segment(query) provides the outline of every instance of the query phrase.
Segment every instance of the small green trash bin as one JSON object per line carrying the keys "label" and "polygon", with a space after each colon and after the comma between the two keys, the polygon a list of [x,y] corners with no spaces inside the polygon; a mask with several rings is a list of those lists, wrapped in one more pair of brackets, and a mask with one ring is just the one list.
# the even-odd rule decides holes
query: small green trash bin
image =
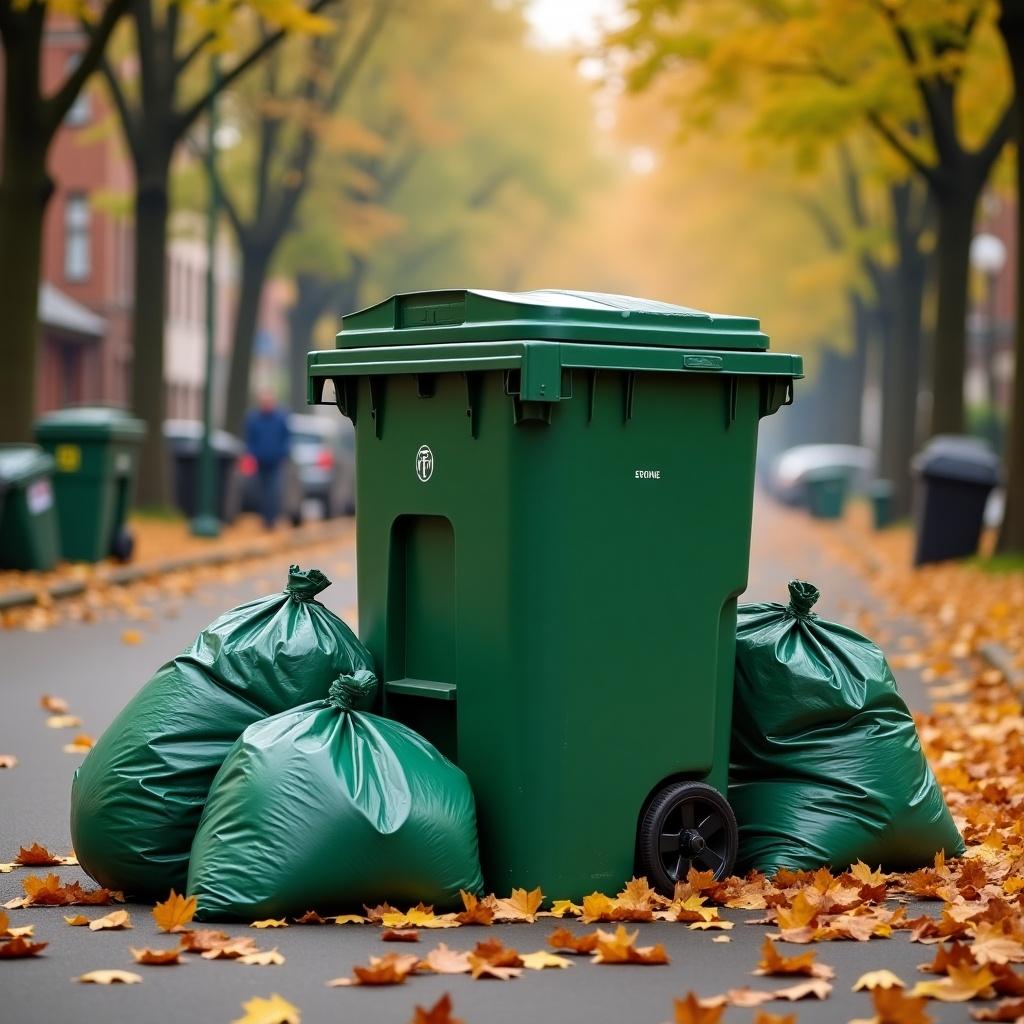
{"label": "small green trash bin", "polygon": [[667,891],[690,864],[723,874],[735,854],[735,821],[726,801],[737,599],[747,584],[757,422],[791,401],[793,378],[803,375],[800,357],[770,353],[757,321],[621,296],[557,291],[514,293],[460,290],[396,296],[344,319],[336,350],[309,353],[310,402],[334,401],[356,425],[359,622],[383,682],[383,711],[422,733],[467,772],[476,794],[485,881],[495,892],[539,885],[552,896],[571,898],[620,885],[636,868]]}
{"label": "small green trash bin", "polygon": [[891,525],[893,521],[893,504],[894,488],[891,480],[879,479],[872,482],[869,486],[868,493],[872,508],[874,530],[881,530]]}
{"label": "small green trash bin", "polygon": [[0,445],[0,492],[0,569],[49,570],[56,564],[60,556],[59,538],[52,480],[54,462],[50,456],[34,445],[6,445]]}
{"label": "small green trash bin", "polygon": [[44,415],[35,424],[36,440],[54,457],[56,468],[54,480],[63,557],[73,561],[95,562],[111,556],[126,562],[131,556],[134,541],[125,524],[133,493],[139,447],[145,435],[145,424],[120,409],[109,407],[72,407]]}
{"label": "small green trash bin", "polygon": [[804,478],[807,507],[814,518],[831,520],[842,518],[848,488],[849,478],[847,470],[835,467],[821,467],[807,473]]}

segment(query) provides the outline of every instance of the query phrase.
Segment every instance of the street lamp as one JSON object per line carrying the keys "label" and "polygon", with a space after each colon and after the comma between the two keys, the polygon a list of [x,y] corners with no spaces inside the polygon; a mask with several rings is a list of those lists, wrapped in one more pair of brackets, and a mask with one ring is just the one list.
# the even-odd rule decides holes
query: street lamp
{"label": "street lamp", "polygon": [[972,239],[969,251],[970,264],[985,280],[985,291],[983,303],[984,321],[982,333],[983,343],[982,353],[989,401],[989,414],[995,416],[997,404],[997,385],[995,373],[995,361],[997,334],[996,284],[999,275],[1005,265],[1007,257],[1006,246],[995,234],[981,232]]}
{"label": "street lamp", "polygon": [[217,119],[217,101],[219,89],[219,63],[215,54],[211,61],[211,97],[208,116],[208,136],[205,156],[210,194],[207,222],[206,314],[205,319],[205,376],[203,398],[203,430],[197,470],[198,480],[196,514],[190,524],[192,535],[213,538],[220,535],[221,525],[216,506],[216,488],[214,455],[211,442],[212,424],[213,370],[216,327],[216,239],[220,200],[215,170],[218,128]]}

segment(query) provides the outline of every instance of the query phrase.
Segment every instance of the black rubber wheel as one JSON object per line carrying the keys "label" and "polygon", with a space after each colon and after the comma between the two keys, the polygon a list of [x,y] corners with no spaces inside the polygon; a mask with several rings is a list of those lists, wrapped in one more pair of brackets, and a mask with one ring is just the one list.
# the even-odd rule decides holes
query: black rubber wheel
{"label": "black rubber wheel", "polygon": [[117,561],[125,563],[130,561],[134,552],[135,538],[133,533],[128,529],[123,527],[116,532],[112,543],[110,554]]}
{"label": "black rubber wheel", "polygon": [[699,871],[714,871],[716,880],[731,874],[737,853],[738,829],[734,813],[725,798],[713,787],[701,782],[672,782],[656,793],[645,811],[638,830],[637,845],[638,869],[656,889],[669,896],[673,893],[676,882],[685,880],[690,866]]}

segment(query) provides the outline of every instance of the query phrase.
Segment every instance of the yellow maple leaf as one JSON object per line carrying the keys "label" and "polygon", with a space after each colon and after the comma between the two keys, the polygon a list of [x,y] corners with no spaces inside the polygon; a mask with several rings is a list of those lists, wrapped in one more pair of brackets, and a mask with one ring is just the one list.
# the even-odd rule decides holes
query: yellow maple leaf
{"label": "yellow maple leaf", "polygon": [[286,919],[274,919],[264,919],[257,921],[251,922],[249,926],[256,929],[279,928],[289,927]]}
{"label": "yellow maple leaf", "polygon": [[911,996],[937,999],[944,1002],[960,1002],[980,998],[989,998],[995,993],[991,986],[996,978],[988,967],[960,966],[950,965],[947,977],[932,981],[918,982],[910,994]]}
{"label": "yellow maple leaf", "polygon": [[542,950],[532,953],[519,955],[524,967],[534,970],[542,970],[548,968],[569,968],[573,962],[568,958],[552,954],[546,951]]}
{"label": "yellow maple leaf", "polygon": [[178,894],[172,889],[167,900],[156,904],[152,911],[152,915],[159,929],[165,932],[177,932],[184,931],[187,924],[193,920],[197,907],[196,896],[187,897]]}
{"label": "yellow maple leaf", "polygon": [[89,922],[88,926],[90,931],[109,930],[119,930],[132,928],[129,912],[123,910],[116,910],[107,915],[93,920]]}
{"label": "yellow maple leaf", "polygon": [[510,897],[496,900],[497,910],[495,916],[496,920],[505,921],[524,921],[528,923],[534,923],[539,909],[543,902],[543,893],[539,887],[529,891],[521,888],[513,889]]}
{"label": "yellow maple leaf", "polygon": [[245,1013],[243,1017],[235,1019],[231,1024],[301,1024],[301,1015],[299,1009],[279,995],[275,993],[268,998],[254,997],[241,1005]]}

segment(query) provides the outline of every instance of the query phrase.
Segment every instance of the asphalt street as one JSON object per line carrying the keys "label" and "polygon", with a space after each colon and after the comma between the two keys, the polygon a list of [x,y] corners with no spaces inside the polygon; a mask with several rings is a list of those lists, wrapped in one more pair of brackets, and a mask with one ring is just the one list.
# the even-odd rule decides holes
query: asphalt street
{"label": "asphalt street", "polygon": [[[11,911],[12,925],[35,924],[35,938],[50,943],[42,957],[0,962],[0,1020],[19,1024],[225,1022],[240,1017],[243,1000],[278,993],[301,1008],[303,1022],[368,1021],[404,1024],[412,1019],[414,1004],[430,1005],[446,990],[453,998],[455,1015],[469,1024],[521,1024],[522,1020],[596,1024],[657,1024],[671,1019],[673,999],[692,989],[705,996],[774,979],[751,978],[766,928],[744,924],[757,912],[723,911],[736,924],[727,943],[713,943],[716,932],[695,932],[676,924],[640,924],[642,944],[663,942],[672,960],[668,967],[596,966],[582,958],[567,970],[531,971],[512,982],[472,981],[466,976],[418,976],[394,988],[327,988],[323,982],[396,947],[382,945],[378,929],[362,926],[292,927],[271,932],[232,928],[231,932],[256,938],[261,948],[278,947],[287,959],[281,966],[255,967],[191,957],[180,967],[137,967],[128,947],[166,948],[174,944],[157,932],[147,906],[129,905],[134,930],[93,932],[65,925],[60,907]],[[152,622],[68,624],[40,633],[12,631],[0,634],[0,752],[18,755],[18,767],[0,773],[0,861],[12,859],[20,845],[38,841],[63,854],[70,849],[68,822],[71,775],[81,756],[61,752],[71,733],[47,728],[39,699],[44,692],[64,697],[87,731],[97,736],[157,666],[189,644],[194,634],[220,611],[251,597],[277,589],[288,568],[284,555],[278,571],[260,571],[173,603],[155,602]],[[850,621],[873,601],[861,582],[798,534],[781,544],[771,508],[757,507],[749,600],[786,600],[786,580],[798,574],[819,584],[824,615]],[[899,934],[893,940],[818,944],[818,959],[836,969],[833,994],[825,1003],[771,1003],[764,1009],[796,1014],[800,1022],[839,1022],[871,1016],[869,997],[850,988],[864,971],[887,967],[912,984],[934,951]],[[397,947],[424,953],[442,940],[455,949],[469,949],[479,938],[495,936],[524,953],[543,949],[553,924],[422,932],[418,947]],[[341,546],[319,566],[336,582],[320,599],[350,622],[354,616],[355,582],[353,551]],[[104,987],[72,983],[74,976],[99,968],[131,969],[144,976],[142,985]],[[24,868],[0,875],[0,903],[20,895]],[[899,674],[910,704],[921,706],[925,687],[913,674]],[[966,1006],[935,1004],[930,1008],[939,1021],[968,1020]],[[732,1008],[725,1015],[726,1022],[750,1022],[755,1011]],[[127,626],[141,630],[143,641],[134,647],[121,642]],[[60,868],[63,879],[88,881],[78,868]],[[911,631],[909,623],[887,623],[892,637]],[[936,906],[910,907],[912,915]],[[84,907],[88,917],[107,912]]]}

